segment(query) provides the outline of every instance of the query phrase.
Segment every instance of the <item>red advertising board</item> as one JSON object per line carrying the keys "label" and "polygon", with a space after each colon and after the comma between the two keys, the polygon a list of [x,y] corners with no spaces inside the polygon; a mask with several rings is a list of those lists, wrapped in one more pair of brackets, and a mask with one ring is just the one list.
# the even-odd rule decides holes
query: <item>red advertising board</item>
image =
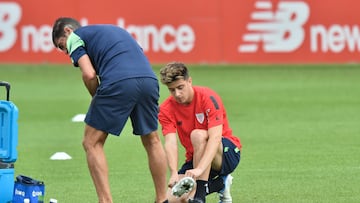
{"label": "red advertising board", "polygon": [[41,0],[22,0],[8,1],[0,1],[0,63],[69,63],[69,58],[54,48],[51,37],[52,25],[57,17],[70,16],[79,19],[83,25],[103,23],[117,25],[126,29],[133,35],[142,47],[152,63],[164,63],[175,60],[183,61],[189,63],[339,63],[360,62],[359,54],[360,50],[360,14],[358,10],[360,4],[359,0],[345,0],[341,1],[331,0],[324,1],[310,0],[185,0],[181,1],[167,0],[134,0],[130,1],[114,0],[95,1],[91,0],[64,0],[60,2]]}

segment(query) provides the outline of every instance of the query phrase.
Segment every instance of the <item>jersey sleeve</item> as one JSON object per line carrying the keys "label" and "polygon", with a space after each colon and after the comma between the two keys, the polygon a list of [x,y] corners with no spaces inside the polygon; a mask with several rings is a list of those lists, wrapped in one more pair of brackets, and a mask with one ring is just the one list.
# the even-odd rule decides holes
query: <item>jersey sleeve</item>
{"label": "jersey sleeve", "polygon": [[69,36],[67,42],[67,48],[72,62],[75,67],[78,67],[78,61],[80,58],[82,56],[86,54],[85,45],[84,41],[74,32],[72,32]]}
{"label": "jersey sleeve", "polygon": [[203,103],[206,113],[207,120],[208,124],[208,128],[224,124],[223,123],[223,115],[224,111],[222,101],[220,97],[214,92],[210,91],[205,97],[205,94],[203,99],[204,99]]}
{"label": "jersey sleeve", "polygon": [[176,122],[174,117],[170,110],[170,103],[165,101],[160,107],[159,114],[159,121],[162,128],[162,133],[164,136],[170,133],[176,133]]}

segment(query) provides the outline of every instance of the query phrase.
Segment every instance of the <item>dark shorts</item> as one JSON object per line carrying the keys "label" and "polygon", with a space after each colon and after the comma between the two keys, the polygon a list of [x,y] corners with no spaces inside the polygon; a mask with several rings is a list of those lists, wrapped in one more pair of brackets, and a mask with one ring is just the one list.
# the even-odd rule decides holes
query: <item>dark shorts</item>
{"label": "dark shorts", "polygon": [[105,88],[100,86],[92,100],[85,119],[85,123],[99,130],[115,135],[120,135],[120,134],[126,123],[128,118],[130,117],[133,129],[133,134],[138,135],[146,135],[158,129],[158,109],[159,89],[158,80],[151,78],[133,78],[120,81]]}
{"label": "dark shorts", "polygon": [[[233,172],[238,165],[240,161],[240,153],[241,153],[237,146],[232,143],[229,139],[223,137],[222,139],[223,149],[223,160],[221,168],[221,171],[216,171],[212,169],[211,169],[209,177],[209,179],[212,179],[218,176],[224,176]],[[185,174],[186,170],[193,169],[193,163],[194,162],[190,161],[184,163],[178,172],[178,174]]]}

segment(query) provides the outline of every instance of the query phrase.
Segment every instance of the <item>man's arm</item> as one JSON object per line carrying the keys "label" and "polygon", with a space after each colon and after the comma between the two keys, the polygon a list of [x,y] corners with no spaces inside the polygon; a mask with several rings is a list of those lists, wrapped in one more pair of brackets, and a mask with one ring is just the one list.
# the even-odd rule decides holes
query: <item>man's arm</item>
{"label": "man's arm", "polygon": [[96,92],[97,87],[99,86],[99,82],[94,68],[92,64],[88,55],[86,54],[82,56],[81,56],[79,60],[78,61],[79,66],[82,72],[82,77],[83,81],[91,96],[94,96]]}
{"label": "man's arm", "polygon": [[221,144],[222,134],[222,125],[218,125],[208,129],[208,139],[206,147],[202,157],[197,166],[192,170],[188,170],[185,175],[187,176],[196,177],[196,178],[200,176],[210,167],[211,167],[211,164],[214,159],[220,144]]}
{"label": "man's arm", "polygon": [[164,144],[169,168],[171,177],[170,178],[169,183],[169,187],[172,187],[175,183],[177,181],[178,175],[177,177],[178,167],[178,154],[177,137],[176,133],[170,133],[165,136],[165,144]]}

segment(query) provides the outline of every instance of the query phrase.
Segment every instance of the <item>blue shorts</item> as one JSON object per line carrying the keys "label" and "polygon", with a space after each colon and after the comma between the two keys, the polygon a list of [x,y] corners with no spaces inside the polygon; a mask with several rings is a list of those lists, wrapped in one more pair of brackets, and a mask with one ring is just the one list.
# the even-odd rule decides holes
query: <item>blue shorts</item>
{"label": "blue shorts", "polygon": [[[221,169],[221,171],[216,171],[212,169],[211,169],[209,177],[209,181],[210,180],[218,176],[225,176],[233,172],[238,165],[240,161],[240,151],[236,145],[232,143],[229,139],[223,137],[222,139],[223,149],[223,159]],[[178,174],[185,174],[186,170],[193,169],[193,161],[189,161],[184,163],[178,172]]]}
{"label": "blue shorts", "polygon": [[130,117],[133,129],[133,134],[138,135],[146,135],[158,129],[158,110],[159,88],[158,80],[153,78],[133,78],[129,79],[123,80],[106,87],[99,86],[95,95],[93,98],[85,119],[85,123],[99,130],[115,135],[120,135],[120,134],[126,123],[128,118]]}

